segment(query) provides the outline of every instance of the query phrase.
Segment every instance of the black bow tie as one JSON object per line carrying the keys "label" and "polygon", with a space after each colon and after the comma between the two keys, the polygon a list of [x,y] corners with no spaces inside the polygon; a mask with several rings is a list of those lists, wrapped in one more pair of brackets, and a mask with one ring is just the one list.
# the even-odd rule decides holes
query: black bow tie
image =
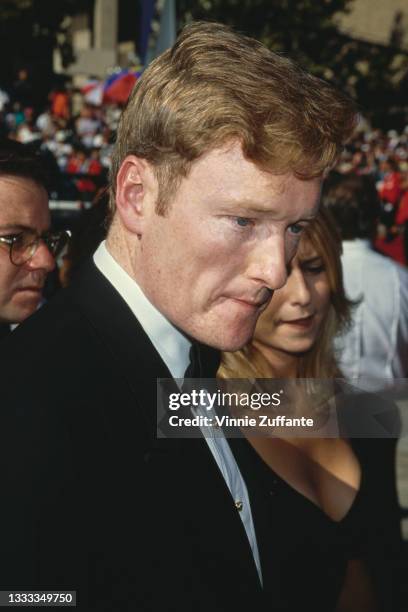
{"label": "black bow tie", "polygon": [[193,340],[189,353],[190,363],[184,374],[184,378],[215,378],[220,362],[220,355],[219,351],[213,348]]}

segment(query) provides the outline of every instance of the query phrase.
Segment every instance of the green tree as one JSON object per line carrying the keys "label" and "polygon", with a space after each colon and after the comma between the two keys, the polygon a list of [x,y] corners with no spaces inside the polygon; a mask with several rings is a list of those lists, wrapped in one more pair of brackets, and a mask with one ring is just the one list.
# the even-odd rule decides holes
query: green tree
{"label": "green tree", "polygon": [[52,69],[52,55],[54,48],[59,47],[67,56],[73,52],[69,47],[69,39],[67,30],[62,26],[64,17],[78,13],[92,10],[93,0],[0,0],[0,52],[2,56],[10,58],[10,62],[3,62],[0,67],[0,80],[10,82],[18,67],[28,65],[34,69],[37,75],[50,73]]}
{"label": "green tree", "polygon": [[180,27],[194,19],[209,19],[227,23],[242,32],[259,39],[275,51],[286,53],[314,74],[333,82],[350,93],[358,102],[362,111],[376,123],[385,123],[390,109],[402,108],[405,104],[408,75],[408,55],[397,47],[376,45],[353,39],[340,31],[337,18],[342,14],[351,10],[354,0],[267,0],[178,0],[178,18]]}
{"label": "green tree", "polygon": [[209,19],[224,22],[249,35],[261,40],[271,48],[278,51],[283,51],[300,60],[309,67],[320,69],[326,58],[330,57],[327,46],[331,47],[333,43],[333,35],[338,31],[334,20],[335,16],[348,10],[354,0],[321,0],[317,2],[313,0],[179,0],[177,4],[179,15],[180,25],[195,19]]}

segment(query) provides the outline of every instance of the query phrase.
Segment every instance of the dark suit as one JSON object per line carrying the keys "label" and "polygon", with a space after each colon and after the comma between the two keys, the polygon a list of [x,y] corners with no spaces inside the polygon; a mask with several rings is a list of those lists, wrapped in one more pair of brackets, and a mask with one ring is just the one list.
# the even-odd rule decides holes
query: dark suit
{"label": "dark suit", "polygon": [[9,324],[5,323],[0,323],[0,341],[8,337],[11,332],[11,328]]}
{"label": "dark suit", "polygon": [[156,377],[170,377],[170,373],[125,302],[91,262],[73,284],[21,326],[3,346],[2,397],[0,416],[2,476],[0,589],[77,590],[79,610],[140,611],[219,611],[261,608],[261,588],[248,541],[238,513],[223,478],[204,440],[156,440]]}

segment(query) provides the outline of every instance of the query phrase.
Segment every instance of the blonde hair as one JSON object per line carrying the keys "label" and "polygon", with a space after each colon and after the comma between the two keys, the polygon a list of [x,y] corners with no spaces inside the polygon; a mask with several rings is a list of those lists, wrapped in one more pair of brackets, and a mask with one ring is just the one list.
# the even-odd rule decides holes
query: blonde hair
{"label": "blonde hair", "polygon": [[[330,304],[328,312],[323,322],[319,338],[309,351],[299,356],[298,361],[297,378],[333,378],[341,375],[336,363],[333,345],[334,336],[348,326],[350,319],[350,307],[352,303],[348,300],[345,294],[340,256],[342,251],[340,234],[328,210],[321,208],[316,218],[305,231],[302,241],[308,241],[312,244],[318,255],[322,257],[330,288]],[[218,374],[219,378],[273,378],[270,363],[251,342],[241,350],[233,353],[224,352]]]}
{"label": "blonde hair", "polygon": [[355,110],[352,101],[327,83],[305,72],[291,60],[272,52],[255,40],[236,33],[226,26],[216,23],[196,22],[184,28],[174,46],[151,63],[135,86],[119,125],[110,178],[110,211],[115,209],[116,180],[119,169],[126,156],[131,154],[145,159],[152,164],[158,181],[159,193],[156,207],[157,213],[163,215],[182,178],[187,176],[193,162],[206,152],[234,140],[241,142],[244,155],[261,167],[277,174],[290,172],[304,179],[320,176],[334,165],[355,124]]}

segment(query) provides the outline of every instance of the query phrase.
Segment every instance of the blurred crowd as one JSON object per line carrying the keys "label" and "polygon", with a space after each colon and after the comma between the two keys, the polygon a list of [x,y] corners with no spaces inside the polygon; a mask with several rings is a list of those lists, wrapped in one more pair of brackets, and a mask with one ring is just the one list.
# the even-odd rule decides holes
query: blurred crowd
{"label": "blurred crowd", "polygon": [[403,264],[408,264],[408,125],[402,131],[390,130],[386,133],[379,129],[372,129],[366,121],[361,121],[355,135],[344,151],[337,169],[342,174],[368,175],[372,178],[376,185],[381,202],[381,215],[379,221],[376,245],[377,249]]}
{"label": "blurred crowd", "polygon": [[106,184],[110,161],[113,139],[121,112],[121,108],[114,104],[99,106],[88,105],[81,91],[61,86],[50,91],[46,105],[40,108],[36,107],[29,82],[25,71],[20,71],[19,78],[11,91],[0,90],[0,135],[30,145],[34,149],[39,149],[47,159],[52,179],[51,192],[52,199],[92,201],[98,190]]}
{"label": "blurred crowd", "polygon": [[[19,71],[15,84],[8,92],[0,88],[0,134],[40,149],[48,161],[52,178],[51,199],[92,202],[99,191],[106,185],[114,137],[122,109],[120,105],[111,103],[98,106],[87,103],[85,94],[68,86],[59,86],[50,91],[46,105],[38,108],[27,71]],[[337,169],[342,174],[369,175],[375,183],[381,202],[381,216],[379,220],[376,248],[402,264],[408,264],[408,125],[402,131],[374,129],[362,118],[354,137],[345,149]]]}

